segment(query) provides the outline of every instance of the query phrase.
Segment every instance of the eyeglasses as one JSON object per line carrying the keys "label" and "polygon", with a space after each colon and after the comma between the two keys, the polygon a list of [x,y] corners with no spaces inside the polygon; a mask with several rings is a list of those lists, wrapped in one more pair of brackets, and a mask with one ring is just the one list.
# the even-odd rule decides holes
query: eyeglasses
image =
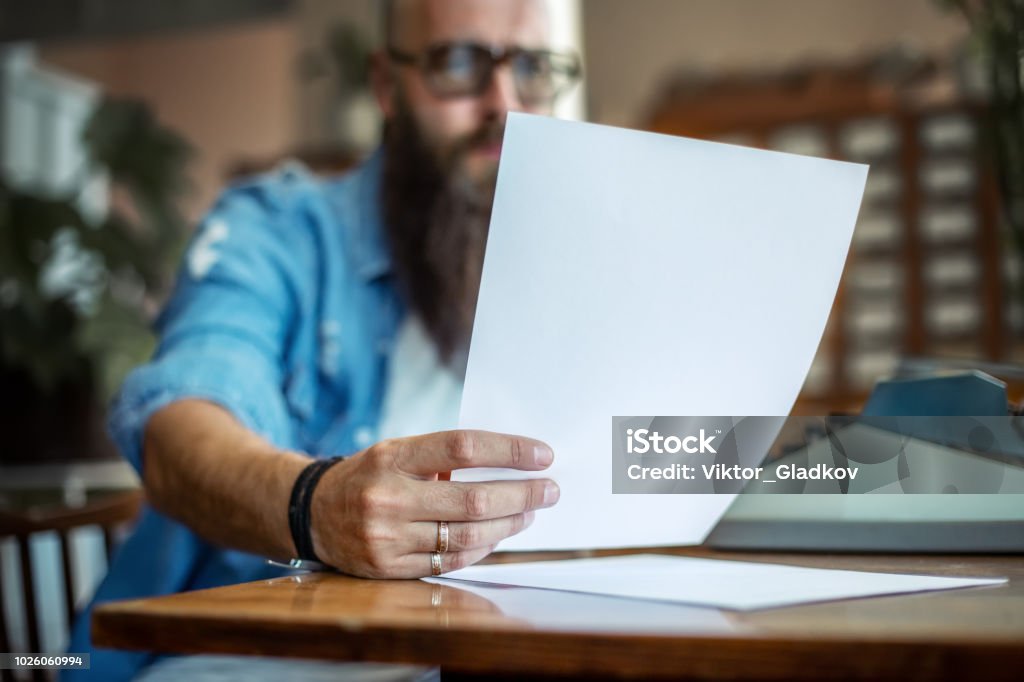
{"label": "eyeglasses", "polygon": [[468,42],[451,42],[432,45],[419,54],[405,52],[390,46],[387,51],[390,58],[397,62],[418,67],[432,93],[439,98],[455,98],[481,95],[485,92],[498,65],[508,62],[510,66],[520,101],[527,106],[549,105],[578,81],[583,73],[580,60],[577,54],[518,48],[503,48]]}

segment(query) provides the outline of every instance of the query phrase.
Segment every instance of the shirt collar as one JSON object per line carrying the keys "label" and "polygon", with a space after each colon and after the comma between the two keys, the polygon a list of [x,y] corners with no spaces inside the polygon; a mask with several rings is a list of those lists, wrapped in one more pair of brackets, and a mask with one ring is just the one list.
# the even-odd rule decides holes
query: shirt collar
{"label": "shirt collar", "polygon": [[391,257],[383,225],[381,205],[381,179],[383,171],[383,153],[379,147],[372,155],[350,174],[342,179],[332,194],[332,202],[339,216],[345,232],[357,275],[367,281],[374,280],[391,272]]}

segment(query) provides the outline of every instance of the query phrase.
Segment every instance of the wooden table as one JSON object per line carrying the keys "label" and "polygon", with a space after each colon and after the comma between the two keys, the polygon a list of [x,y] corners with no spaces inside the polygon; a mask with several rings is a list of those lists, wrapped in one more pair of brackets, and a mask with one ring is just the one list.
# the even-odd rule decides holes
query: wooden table
{"label": "wooden table", "polygon": [[[827,603],[745,613],[521,588],[478,588],[474,591],[413,581],[370,581],[332,574],[307,574],[171,596],[108,604],[95,611],[92,635],[97,646],[166,652],[259,654],[273,656],[441,665],[445,675],[576,676],[585,678],[666,677],[701,679],[797,680],[876,679],[931,680],[1024,679],[1024,557],[871,556],[743,554],[692,548],[660,551],[682,555],[921,574],[1011,577],[1008,585]],[[513,554],[514,560],[539,557]]]}

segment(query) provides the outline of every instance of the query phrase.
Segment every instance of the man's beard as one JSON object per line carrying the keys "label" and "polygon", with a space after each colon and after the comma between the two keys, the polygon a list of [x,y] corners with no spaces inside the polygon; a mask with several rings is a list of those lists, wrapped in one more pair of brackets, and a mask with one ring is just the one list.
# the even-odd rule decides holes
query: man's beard
{"label": "man's beard", "polygon": [[465,156],[476,146],[501,139],[502,127],[496,122],[457,142],[449,153],[443,155],[432,149],[420,133],[407,105],[401,102],[395,117],[386,126],[384,136],[384,171],[382,185],[383,216],[399,290],[411,312],[418,314],[435,344],[443,362],[461,371],[464,367],[476,305],[488,228],[494,193],[494,175],[476,183],[461,170]]}

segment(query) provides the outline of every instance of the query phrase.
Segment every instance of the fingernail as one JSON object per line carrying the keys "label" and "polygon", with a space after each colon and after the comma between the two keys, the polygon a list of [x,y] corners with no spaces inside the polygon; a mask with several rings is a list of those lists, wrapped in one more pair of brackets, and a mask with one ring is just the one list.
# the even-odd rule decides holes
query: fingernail
{"label": "fingernail", "polygon": [[539,466],[548,467],[553,461],[553,451],[546,445],[540,444],[542,445],[536,445],[534,449],[534,455],[535,461]]}
{"label": "fingernail", "polygon": [[524,528],[529,527],[533,523],[535,516],[535,512],[531,510],[531,511],[525,513],[524,518]]}
{"label": "fingernail", "polygon": [[552,481],[548,481],[545,485],[543,496],[543,502],[544,506],[551,506],[557,502],[560,496],[560,491],[558,486]]}

